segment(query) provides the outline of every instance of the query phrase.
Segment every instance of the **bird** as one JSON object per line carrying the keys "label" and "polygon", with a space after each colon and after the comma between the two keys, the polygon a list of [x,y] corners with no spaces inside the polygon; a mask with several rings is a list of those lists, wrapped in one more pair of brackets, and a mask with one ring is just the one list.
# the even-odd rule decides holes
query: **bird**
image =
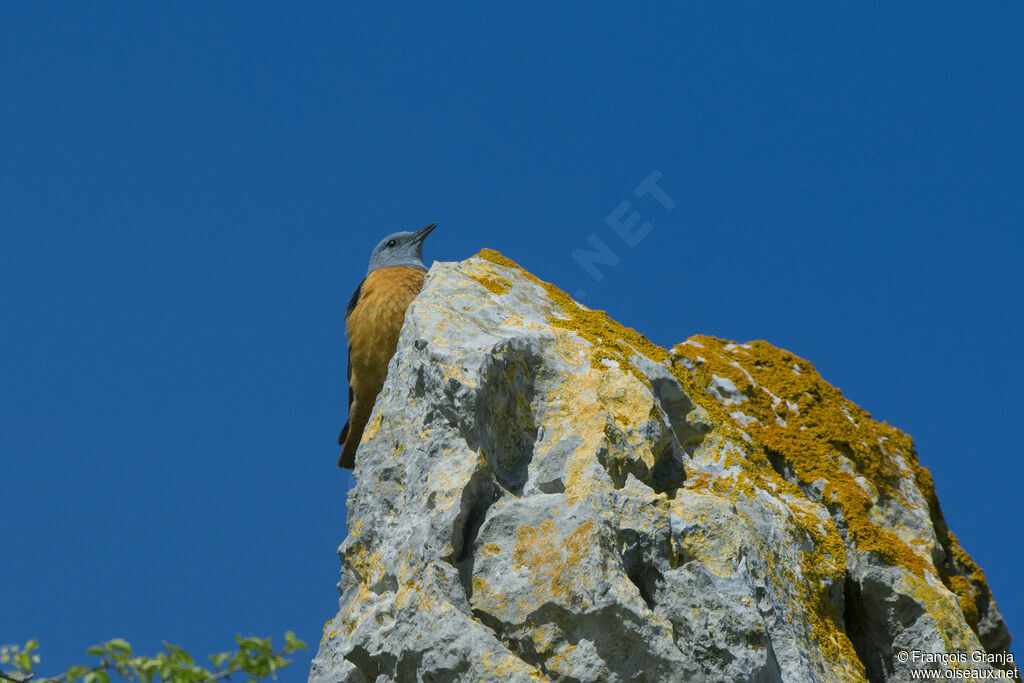
{"label": "bird", "polygon": [[422,289],[427,270],[422,259],[423,240],[438,226],[434,222],[415,232],[397,232],[384,237],[372,250],[366,275],[357,287],[346,309],[345,326],[348,344],[348,420],[338,436],[338,443],[343,447],[338,462],[339,468],[353,469],[358,446],[377,397],[384,383],[389,362],[396,350],[399,334],[409,305]]}

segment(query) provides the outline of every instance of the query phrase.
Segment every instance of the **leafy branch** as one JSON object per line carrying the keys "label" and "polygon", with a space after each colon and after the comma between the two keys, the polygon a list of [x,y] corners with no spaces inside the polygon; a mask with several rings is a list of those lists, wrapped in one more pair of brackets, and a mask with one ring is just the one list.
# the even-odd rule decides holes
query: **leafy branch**
{"label": "leafy branch", "polygon": [[237,651],[209,655],[213,667],[208,669],[195,664],[192,655],[182,648],[165,642],[165,651],[153,657],[135,655],[128,641],[117,638],[89,648],[85,654],[98,657],[99,661],[91,665],[74,665],[56,677],[36,679],[34,667],[40,660],[37,640],[29,640],[24,646],[12,645],[0,646],[0,667],[10,667],[10,672],[0,668],[0,680],[12,683],[110,683],[112,673],[125,680],[146,683],[215,683],[239,674],[245,675],[247,683],[255,683],[267,677],[276,678],[276,671],[292,663],[286,656],[298,650],[306,650],[306,644],[296,638],[292,632],[285,632],[285,645],[275,652],[270,638],[243,637],[236,635]]}

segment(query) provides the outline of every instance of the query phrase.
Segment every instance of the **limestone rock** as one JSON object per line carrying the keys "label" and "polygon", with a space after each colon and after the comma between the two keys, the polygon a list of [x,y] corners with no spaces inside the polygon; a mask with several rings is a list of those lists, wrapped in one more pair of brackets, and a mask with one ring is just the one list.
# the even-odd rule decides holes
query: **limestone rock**
{"label": "limestone rock", "polygon": [[[945,526],[930,478],[905,434],[876,421],[821,379],[810,363],[761,341],[741,345],[699,335],[668,352],[532,276],[494,252],[486,251],[462,263],[436,263],[408,313],[395,358],[358,452],[341,555],[340,612],[327,625],[309,677],[313,683],[344,681],[904,681],[920,662],[900,662],[899,651],[1005,653],[1010,637],[981,573]],[[953,661],[928,668],[991,668],[989,663]]]}

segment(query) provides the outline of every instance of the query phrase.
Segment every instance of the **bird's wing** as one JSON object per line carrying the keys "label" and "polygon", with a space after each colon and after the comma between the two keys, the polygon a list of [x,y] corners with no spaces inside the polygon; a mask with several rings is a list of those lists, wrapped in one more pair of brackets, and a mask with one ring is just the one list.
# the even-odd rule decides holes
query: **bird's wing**
{"label": "bird's wing", "polygon": [[357,305],[361,295],[362,286],[365,282],[365,278],[359,284],[355,290],[347,306],[345,313],[345,320],[346,324],[350,315]]}
{"label": "bird's wing", "polygon": [[[347,306],[345,313],[345,320],[346,324],[350,315],[357,305],[360,298],[364,279],[357,287],[352,296]],[[351,360],[351,348],[348,352],[347,377],[348,391],[349,395],[348,400],[348,406],[350,410],[354,397],[354,393],[351,384],[352,367]],[[338,441],[339,445],[344,445],[347,436],[349,425],[347,421],[339,434]]]}
{"label": "bird's wing", "polygon": [[[351,350],[348,354],[349,357],[347,375],[348,391],[348,406],[349,414],[351,414],[351,409],[354,398],[354,393],[351,384]],[[338,444],[343,446],[346,441],[349,429],[349,423],[347,420],[338,437]]]}

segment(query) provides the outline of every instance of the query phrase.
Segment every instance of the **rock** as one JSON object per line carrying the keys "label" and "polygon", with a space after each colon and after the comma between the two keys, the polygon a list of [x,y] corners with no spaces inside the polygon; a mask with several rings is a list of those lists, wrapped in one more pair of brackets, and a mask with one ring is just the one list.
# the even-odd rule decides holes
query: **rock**
{"label": "rock", "polygon": [[[668,352],[598,311],[588,310],[494,252],[486,251],[464,262],[435,264],[406,318],[399,345],[358,452],[341,555],[340,612],[327,625],[308,680],[317,683],[344,681],[905,681],[911,668],[992,668],[970,660],[974,652],[1005,658],[1010,636],[980,571],[946,528],[928,471],[920,466],[910,438],[849,402],[806,361],[761,341],[741,345],[697,335]],[[901,651],[964,653],[967,662],[902,662]]]}

